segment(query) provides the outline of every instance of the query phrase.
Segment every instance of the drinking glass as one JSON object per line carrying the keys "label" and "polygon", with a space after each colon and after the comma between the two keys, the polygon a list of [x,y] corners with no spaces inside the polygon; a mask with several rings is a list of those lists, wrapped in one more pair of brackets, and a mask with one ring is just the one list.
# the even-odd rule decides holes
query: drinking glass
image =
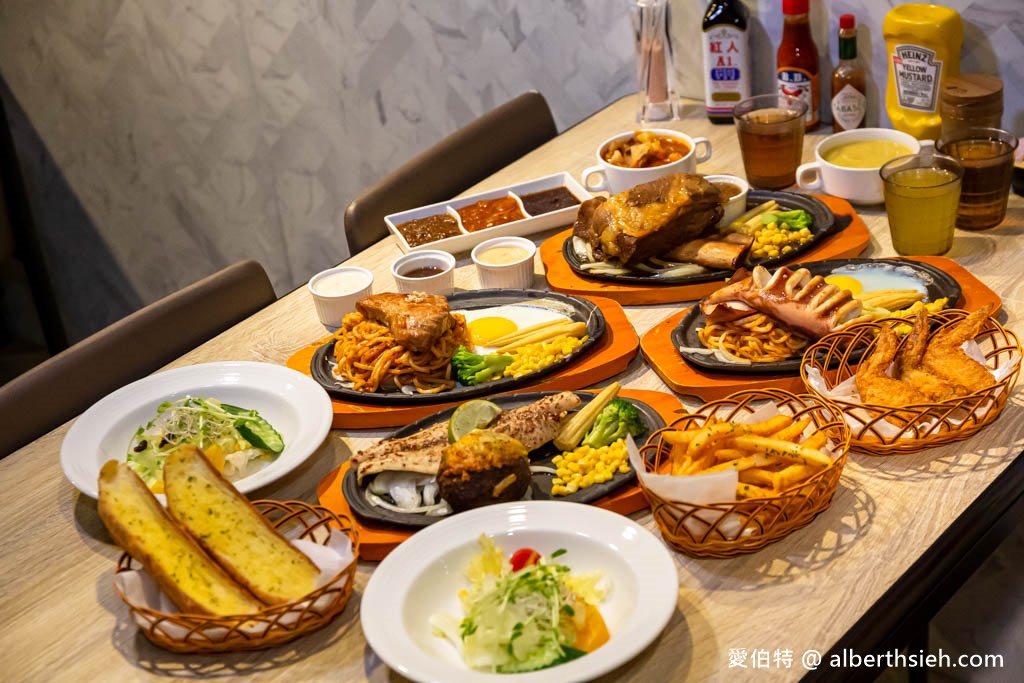
{"label": "drinking glass", "polygon": [[733,114],[736,123],[742,157],[748,183],[755,188],[774,190],[787,187],[795,183],[795,173],[802,159],[804,130],[804,119],[808,106],[805,101],[779,94],[757,95],[739,102],[734,109]]}
{"label": "drinking glass", "polygon": [[1013,171],[1014,155],[1018,142],[1017,138],[1007,131],[994,128],[970,128],[965,130],[955,131],[951,137],[941,139],[937,146],[940,152],[958,159],[964,168],[959,205],[956,222],[957,227],[968,230],[985,230],[999,225],[1005,216]]}
{"label": "drinking glass", "polygon": [[896,251],[903,255],[940,255],[949,250],[952,245],[961,190],[961,181],[964,176],[964,167],[954,158],[934,153],[929,147],[921,153],[896,158],[883,165],[879,171],[884,184],[885,203],[893,245]]}
{"label": "drinking glass", "polygon": [[633,24],[637,65],[638,90],[641,106],[637,116],[640,122],[669,120],[675,116],[672,99],[673,84],[672,80],[674,68],[672,56],[672,46],[668,31],[669,21],[669,8],[667,0],[636,0],[631,9],[631,17]]}

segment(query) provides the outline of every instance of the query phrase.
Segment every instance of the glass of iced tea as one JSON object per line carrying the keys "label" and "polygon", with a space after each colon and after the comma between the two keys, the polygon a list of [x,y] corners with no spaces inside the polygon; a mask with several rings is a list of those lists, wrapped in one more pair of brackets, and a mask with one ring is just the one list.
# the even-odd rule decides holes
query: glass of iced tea
{"label": "glass of iced tea", "polygon": [[957,227],[968,230],[985,230],[999,225],[1004,219],[1012,180],[1014,155],[1018,142],[1016,137],[1006,131],[993,128],[971,128],[956,132],[950,139],[942,138],[936,146],[941,153],[957,158],[964,168],[960,200],[956,223]]}
{"label": "glass of iced tea", "polygon": [[754,188],[775,190],[790,186],[795,182],[795,173],[802,159],[804,131],[804,119],[808,105],[805,101],[777,94],[755,96],[739,102],[733,110],[747,180]]}
{"label": "glass of iced tea", "polygon": [[936,153],[930,148],[925,148],[922,153],[893,159],[881,167],[880,172],[884,185],[884,196],[893,246],[901,255],[940,255],[949,250],[952,245],[961,191],[961,181],[964,176],[964,167],[954,158]]}

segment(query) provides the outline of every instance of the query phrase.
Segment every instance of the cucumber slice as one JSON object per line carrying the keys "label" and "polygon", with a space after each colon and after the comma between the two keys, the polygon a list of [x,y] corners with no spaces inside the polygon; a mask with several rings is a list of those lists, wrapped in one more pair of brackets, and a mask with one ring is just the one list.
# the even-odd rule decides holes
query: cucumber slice
{"label": "cucumber slice", "polygon": [[280,453],[285,445],[282,436],[265,420],[261,418],[247,420],[240,420],[235,423],[235,427],[239,434],[254,447],[268,450],[274,453]]}

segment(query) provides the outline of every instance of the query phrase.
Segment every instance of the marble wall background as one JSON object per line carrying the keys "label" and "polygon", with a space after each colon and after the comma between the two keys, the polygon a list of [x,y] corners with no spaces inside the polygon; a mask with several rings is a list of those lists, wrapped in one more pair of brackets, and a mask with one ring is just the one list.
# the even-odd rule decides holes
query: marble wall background
{"label": "marble wall background", "polygon": [[[456,128],[528,88],[544,92],[562,129],[633,89],[633,50],[627,0],[516,0],[421,2],[402,0],[4,0],[0,5],[0,69],[29,189],[70,337],[76,340],[135,309],[238,259],[252,257],[262,261],[280,294],[304,282],[314,272],[346,258],[341,215],[359,191]],[[1006,83],[1008,124],[1024,134],[1024,4],[1017,0],[941,1],[961,11],[968,28],[963,69],[1000,73]],[[832,67],[838,14],[849,11],[858,14],[861,53],[870,61],[876,87],[885,88],[885,67],[880,22],[891,3],[887,0],[812,0],[814,30],[825,74]],[[672,0],[679,91],[685,95],[701,95],[697,28],[706,0]],[[754,17],[753,44],[761,56],[754,79],[762,90],[771,87],[774,48],[782,31],[778,0],[746,0]]]}

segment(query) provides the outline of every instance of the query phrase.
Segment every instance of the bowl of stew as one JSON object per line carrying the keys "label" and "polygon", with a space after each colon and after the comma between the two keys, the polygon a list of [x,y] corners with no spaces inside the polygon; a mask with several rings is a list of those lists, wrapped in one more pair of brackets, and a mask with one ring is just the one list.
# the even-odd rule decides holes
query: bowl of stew
{"label": "bowl of stew", "polygon": [[605,140],[598,149],[596,154],[598,163],[584,170],[581,177],[582,184],[589,191],[607,191],[613,195],[639,185],[673,173],[694,173],[698,164],[711,158],[711,143],[707,138],[701,137],[694,138],[677,131],[666,129],[645,129],[622,133]]}

